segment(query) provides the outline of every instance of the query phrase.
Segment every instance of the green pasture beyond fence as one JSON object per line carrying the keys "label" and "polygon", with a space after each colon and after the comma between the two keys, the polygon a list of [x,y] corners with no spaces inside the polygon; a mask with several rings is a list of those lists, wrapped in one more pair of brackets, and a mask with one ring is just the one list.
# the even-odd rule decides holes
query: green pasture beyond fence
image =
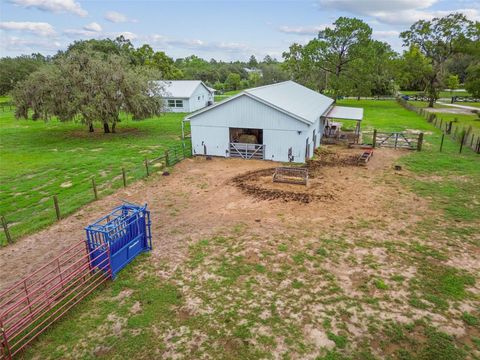
{"label": "green pasture beyond fence", "polygon": [[458,124],[454,121],[449,121],[445,120],[436,114],[410,104],[405,100],[401,98],[397,98],[397,100],[400,105],[408,110],[413,111],[422,116],[430,123],[442,131],[443,136],[448,136],[453,140],[459,143],[459,151],[461,152],[466,146],[475,152],[475,153],[480,154],[480,133],[475,132],[472,126],[464,127],[466,126]]}
{"label": "green pasture beyond fence", "polygon": [[[43,210],[41,204],[32,204],[31,209],[40,210],[32,212],[36,215],[27,220],[30,222],[37,222],[39,228],[46,226],[76,211],[79,207],[112,193],[119,188],[126,187],[134,181],[142,179],[159,172],[164,172],[166,168],[174,165],[183,160],[192,156],[191,144],[189,141],[182,144],[170,147],[164,153],[153,159],[146,158],[136,166],[130,167],[119,168],[117,176],[110,180],[103,182],[94,176],[90,177],[88,184],[82,183],[78,183],[74,196],[60,196],[56,194],[50,194],[44,198],[51,202],[51,207]],[[27,221],[20,216],[25,209],[19,209],[19,211],[11,214],[3,214],[0,216],[1,224],[4,230],[0,237],[0,245],[6,245],[13,242],[24,234],[16,232],[15,224],[22,221]]]}

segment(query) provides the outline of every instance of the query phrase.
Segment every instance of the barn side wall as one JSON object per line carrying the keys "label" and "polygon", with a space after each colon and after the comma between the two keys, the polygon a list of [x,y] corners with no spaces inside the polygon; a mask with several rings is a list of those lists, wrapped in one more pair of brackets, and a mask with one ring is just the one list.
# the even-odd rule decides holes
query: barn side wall
{"label": "barn side wall", "polygon": [[295,162],[303,162],[305,155],[305,140],[311,127],[279,111],[249,97],[244,95],[232,100],[227,103],[200,114],[191,119],[191,131],[193,151],[197,154],[203,154],[206,145],[207,155],[222,156],[228,156],[229,142],[229,128],[244,128],[263,129],[263,142],[265,146],[265,159],[279,161],[288,161],[288,149],[292,147]]}

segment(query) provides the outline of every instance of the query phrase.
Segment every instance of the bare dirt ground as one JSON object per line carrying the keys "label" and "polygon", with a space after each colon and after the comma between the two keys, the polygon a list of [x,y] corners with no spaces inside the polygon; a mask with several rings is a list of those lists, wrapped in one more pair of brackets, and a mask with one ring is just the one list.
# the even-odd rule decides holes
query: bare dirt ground
{"label": "bare dirt ground", "polygon": [[[275,226],[279,221],[275,216],[280,212],[287,212],[290,219],[309,217],[313,220],[328,219],[333,222],[343,222],[362,211],[373,217],[379,214],[379,208],[375,209],[376,200],[386,190],[374,185],[372,181],[386,170],[393,173],[392,164],[403,152],[383,149],[377,152],[367,167],[339,167],[327,166],[322,171],[314,170],[317,178],[310,180],[308,187],[293,185],[271,183],[270,171],[258,179],[260,187],[302,194],[308,197],[312,194],[317,195],[319,202],[306,206],[302,203],[291,203],[286,209],[281,202],[263,201],[259,202],[244,194],[235,185],[235,178],[257,170],[274,169],[279,163],[260,161],[245,161],[233,159],[215,159],[209,162],[203,158],[189,159],[176,166],[173,175],[138,182],[126,189],[84,207],[74,214],[44,230],[19,240],[13,245],[0,249],[1,289],[35,270],[38,266],[46,263],[62,251],[85,238],[84,227],[105,214],[124,200],[135,203],[148,203],[152,215],[154,251],[156,255],[177,261],[186,245],[185,233],[193,240],[215,233],[217,227],[227,227],[241,221],[262,219],[261,222],[251,221],[250,227]],[[360,154],[362,150],[343,150],[351,154]]]}
{"label": "bare dirt ground", "polygon": [[[466,312],[478,317],[480,284],[471,280],[471,274],[480,274],[479,235],[458,237],[454,225],[430,227],[431,220],[441,218],[441,213],[430,206],[429,199],[418,196],[403,185],[403,181],[416,176],[404,170],[395,171],[394,166],[405,151],[378,148],[367,166],[352,166],[352,160],[361,153],[361,149],[340,149],[333,153],[320,154],[320,161],[309,163],[310,178],[308,186],[271,183],[271,172],[279,163],[215,158],[210,161],[203,158],[188,159],[177,165],[170,176],[156,175],[89,205],[51,227],[0,250],[0,289],[27,274],[68,246],[84,239],[84,227],[125,200],[136,203],[148,203],[152,217],[153,252],[140,266],[138,281],[154,273],[155,281],[172,283],[181,291],[182,305],[174,310],[180,325],[170,322],[145,325],[139,330],[155,338],[151,358],[234,358],[241,353],[244,358],[271,358],[313,359],[325,355],[325,351],[348,351],[356,359],[355,351],[364,349],[381,358],[405,358],[399,350],[425,351],[454,342],[459,346],[468,346],[471,354],[480,355],[471,341],[480,337],[477,326],[465,323],[462,318]],[[101,341],[111,336],[136,337],[127,327],[128,317],[141,312],[144,305],[135,302],[129,316],[121,311],[112,312],[98,331],[87,331],[100,336],[80,335],[71,349],[72,358],[90,357],[92,348],[105,346]],[[444,338],[428,326],[432,326],[453,338]],[[99,293],[99,301],[116,301]],[[133,291],[124,288],[126,298],[118,302],[126,301]],[[114,331],[108,327],[109,321],[115,324]],[[115,346],[108,349],[114,355]]]}

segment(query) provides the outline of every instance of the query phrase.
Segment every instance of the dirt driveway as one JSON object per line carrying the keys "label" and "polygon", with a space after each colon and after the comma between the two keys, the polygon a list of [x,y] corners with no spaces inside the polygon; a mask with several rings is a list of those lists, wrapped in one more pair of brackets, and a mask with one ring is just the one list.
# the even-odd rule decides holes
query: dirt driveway
{"label": "dirt driveway", "polygon": [[[170,176],[156,176],[144,181],[139,181],[126,189],[84,207],[74,214],[46,229],[19,240],[13,245],[0,249],[1,289],[31,272],[54,257],[63,250],[85,238],[84,227],[125,200],[136,203],[148,203],[151,210],[154,254],[173,263],[181,261],[187,243],[212,235],[221,228],[227,228],[239,222],[244,222],[251,228],[275,228],[286,222],[302,222],[306,219],[320,227],[339,226],[359,217],[375,218],[383,216],[382,207],[378,206],[379,200],[391,196],[392,188],[374,183],[385,173],[394,173],[392,165],[402,152],[383,149],[377,152],[367,167],[325,167],[308,188],[302,186],[274,184],[279,189],[291,188],[295,191],[333,194],[333,200],[318,201],[308,204],[280,201],[261,201],[241,192],[231,181],[235,177],[250,171],[275,167],[279,164],[271,162],[216,158],[210,161],[201,158],[189,159],[177,165]],[[264,177],[258,180],[272,187]],[[407,195],[407,201],[412,199],[412,195]],[[357,154],[361,150],[356,150],[352,153]]]}

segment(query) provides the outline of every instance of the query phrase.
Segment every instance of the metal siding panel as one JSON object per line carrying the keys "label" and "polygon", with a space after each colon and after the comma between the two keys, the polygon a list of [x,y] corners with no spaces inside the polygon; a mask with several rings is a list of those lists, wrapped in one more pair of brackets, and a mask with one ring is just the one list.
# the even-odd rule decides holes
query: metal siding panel
{"label": "metal siding panel", "polygon": [[285,162],[289,162],[288,154],[288,150],[291,146],[294,158],[294,162],[304,162],[305,150],[306,131],[300,134],[295,130],[286,131],[284,130],[264,130],[263,135],[265,147],[265,159],[269,160]]}
{"label": "metal siding panel", "polygon": [[191,129],[192,147],[194,154],[200,155],[204,155],[204,144],[206,145],[207,151],[206,155],[221,156],[225,157],[229,144],[229,129],[224,127],[217,127],[203,126],[195,124],[192,124]]}
{"label": "metal siding panel", "polygon": [[192,125],[216,126],[225,127],[250,128],[280,130],[287,130],[304,131],[308,129],[307,125],[283,113],[268,106],[252,99],[247,96],[241,96],[236,99],[229,102],[223,105],[202,113],[191,119]]}

